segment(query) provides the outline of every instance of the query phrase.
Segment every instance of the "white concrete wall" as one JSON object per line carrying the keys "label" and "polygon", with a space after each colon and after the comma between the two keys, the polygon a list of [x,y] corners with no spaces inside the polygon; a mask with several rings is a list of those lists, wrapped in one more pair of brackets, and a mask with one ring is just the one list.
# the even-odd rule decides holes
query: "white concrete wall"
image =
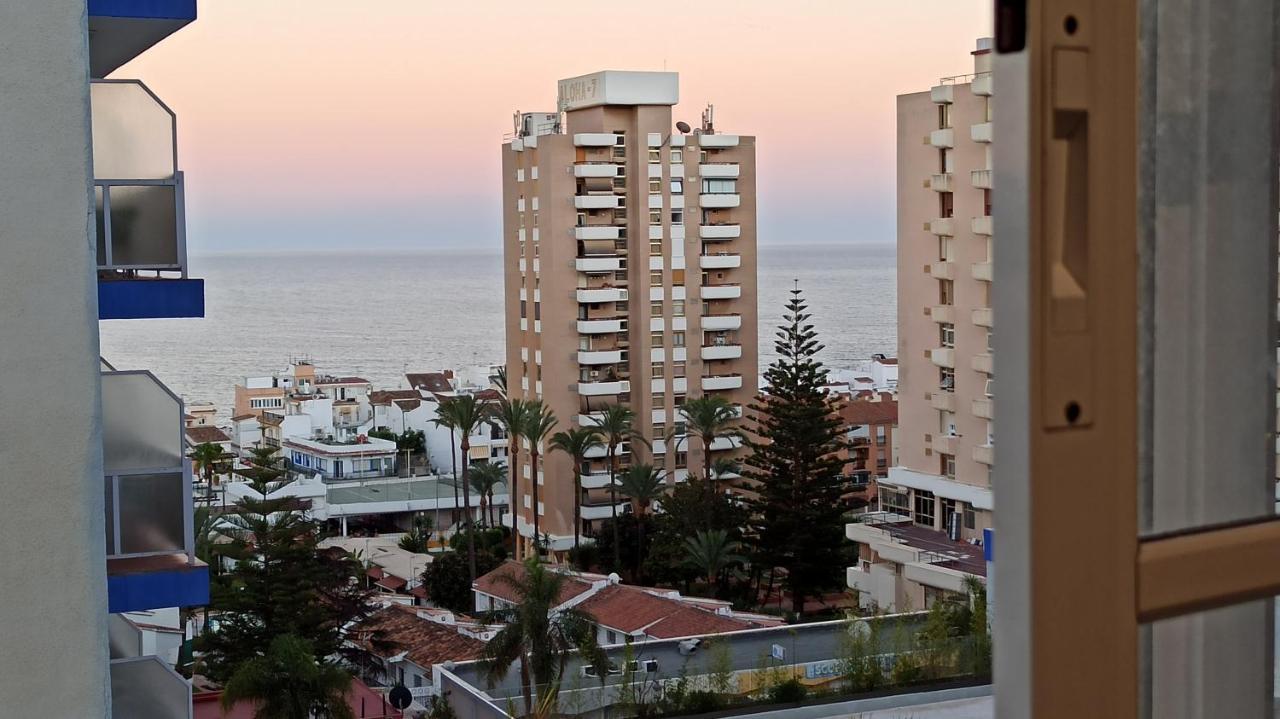
{"label": "white concrete wall", "polygon": [[0,543],[7,551],[0,616],[5,651],[0,651],[0,716],[46,716],[107,717],[110,708],[99,371],[89,115],[86,7],[84,0],[44,0],[34,3],[0,2],[0,211],[0,379],[0,407],[22,411],[0,412],[0,465],[5,468],[0,486]]}

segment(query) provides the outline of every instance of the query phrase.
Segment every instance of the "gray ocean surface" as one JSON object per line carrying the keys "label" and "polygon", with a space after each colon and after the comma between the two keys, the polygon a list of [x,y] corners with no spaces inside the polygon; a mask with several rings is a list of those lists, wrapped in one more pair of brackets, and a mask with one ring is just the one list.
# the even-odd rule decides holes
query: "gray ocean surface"
{"label": "gray ocean surface", "polygon": [[[381,388],[403,387],[403,372],[500,364],[504,355],[501,254],[496,250],[417,252],[227,254],[191,258],[191,276],[205,279],[206,315],[203,319],[119,321],[100,322],[102,355],[120,369],[150,369],[184,399],[214,401],[223,420],[229,416],[235,384],[245,376],[262,375],[284,368],[291,357],[309,356],[323,372],[365,377]],[[825,347],[819,357],[832,368],[849,368],[877,353],[896,353],[896,294],[895,253],[893,244],[763,246],[759,249],[760,365],[774,360],[774,334],[796,279],[809,303],[813,322]]]}

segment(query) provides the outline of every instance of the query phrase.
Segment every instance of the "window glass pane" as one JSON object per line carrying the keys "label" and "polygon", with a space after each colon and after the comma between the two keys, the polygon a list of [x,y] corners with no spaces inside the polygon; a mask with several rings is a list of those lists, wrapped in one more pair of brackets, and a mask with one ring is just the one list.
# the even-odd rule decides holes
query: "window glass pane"
{"label": "window glass pane", "polygon": [[110,188],[112,261],[115,266],[176,266],[178,262],[178,251],[175,190],[174,186],[114,186]]}
{"label": "window glass pane", "polygon": [[119,478],[121,553],[126,554],[175,551],[184,551],[183,472],[125,476]]}

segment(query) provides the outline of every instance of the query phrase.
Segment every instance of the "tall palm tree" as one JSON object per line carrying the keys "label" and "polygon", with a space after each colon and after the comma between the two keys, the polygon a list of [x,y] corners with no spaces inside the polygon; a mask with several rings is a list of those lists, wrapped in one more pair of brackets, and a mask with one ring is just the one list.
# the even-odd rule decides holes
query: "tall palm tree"
{"label": "tall palm tree", "polygon": [[[519,399],[509,399],[505,398],[496,405],[490,408],[488,420],[492,426],[503,428],[508,440],[508,464],[510,468],[510,481],[507,492],[509,509],[512,517],[512,535],[518,534],[518,518],[520,504],[518,462],[520,442],[524,435],[524,429],[529,413],[529,406],[527,401]],[[519,558],[519,543],[515,542],[515,557]],[[505,384],[505,370],[501,374],[502,380]]]}
{"label": "tall palm tree", "polygon": [[653,501],[664,494],[666,487],[662,472],[649,464],[640,463],[630,466],[620,480],[619,489],[621,493],[632,501],[633,512],[636,516],[638,536],[636,569],[638,574],[643,558],[645,543],[645,524],[644,519]]}
{"label": "tall palm tree", "polygon": [[480,515],[483,521],[489,526],[494,526],[493,515],[493,496],[496,486],[504,480],[506,472],[506,466],[498,461],[475,465],[471,473],[472,488],[476,490],[480,498]]}
{"label": "tall palm tree", "polygon": [[467,519],[469,571],[471,582],[475,581],[477,574],[476,570],[475,543],[470,503],[469,462],[470,437],[484,420],[484,408],[474,395],[464,394],[447,398],[440,402],[437,412],[437,417],[433,422],[439,426],[446,427],[456,432],[461,438],[460,452],[462,459],[462,474],[461,481],[464,504],[464,515]]}
{"label": "tall palm tree", "polygon": [[222,448],[217,444],[205,442],[193,448],[189,456],[196,468],[203,476],[206,487],[212,488],[215,474],[219,465],[223,464],[224,460]]}
{"label": "tall palm tree", "polygon": [[540,522],[538,508],[539,499],[538,462],[541,452],[540,447],[558,423],[553,411],[539,400],[533,400],[528,403],[528,413],[523,436],[530,444],[533,520],[533,539],[536,547],[541,537],[539,529]]}
{"label": "tall palm tree", "polygon": [[607,675],[608,657],[596,641],[595,618],[585,611],[572,607],[558,608],[566,575],[553,571],[533,557],[525,560],[518,571],[499,573],[497,580],[511,589],[519,599],[514,608],[489,613],[484,620],[487,624],[496,624],[504,626],[485,646],[482,670],[489,681],[500,681],[515,663],[519,663],[525,714],[534,712],[533,686],[543,695],[556,690],[562,677],[568,655],[575,650],[594,667],[602,682]]}
{"label": "tall palm tree", "polygon": [[264,655],[253,658],[239,666],[226,685],[221,700],[222,708],[229,709],[242,700],[256,704],[255,719],[310,719],[319,715],[335,719],[355,719],[345,697],[351,686],[351,675],[324,659],[317,660],[309,643],[295,635],[280,635],[271,641]]}
{"label": "tall palm tree", "polygon": [[720,395],[709,395],[698,398],[687,400],[679,410],[685,419],[687,431],[686,437],[695,436],[701,441],[703,452],[703,478],[715,491],[716,481],[712,471],[712,459],[711,446],[718,438],[738,436],[739,432],[732,425],[738,417],[737,411],[729,401]]}
{"label": "tall palm tree", "polygon": [[743,563],[746,558],[738,553],[742,545],[729,537],[726,530],[717,530],[699,531],[694,536],[685,539],[686,564],[703,572],[709,585],[715,586],[721,573],[733,565]]}
{"label": "tall palm tree", "polygon": [[572,428],[567,431],[558,432],[551,439],[551,446],[569,455],[573,464],[574,530],[574,551],[577,552],[580,542],[582,488],[581,483],[581,467],[586,461],[586,456],[590,451],[603,446],[602,435],[597,428]]}
{"label": "tall palm tree", "polygon": [[618,449],[624,441],[634,441],[647,442],[635,428],[635,412],[628,407],[614,404],[604,409],[600,416],[595,418],[598,429],[605,439],[610,479],[611,508],[613,529],[614,561],[615,566],[621,565],[619,531],[617,516],[617,473]]}

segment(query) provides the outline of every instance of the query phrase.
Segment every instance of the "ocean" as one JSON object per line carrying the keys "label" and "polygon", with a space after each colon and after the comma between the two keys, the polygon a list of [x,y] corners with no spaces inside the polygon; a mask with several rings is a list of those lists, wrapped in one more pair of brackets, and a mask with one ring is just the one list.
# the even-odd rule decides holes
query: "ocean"
{"label": "ocean", "polygon": [[[223,421],[229,416],[235,384],[245,376],[262,375],[284,368],[292,357],[307,356],[324,372],[365,377],[381,388],[403,387],[403,373],[448,368],[464,369],[502,362],[504,354],[500,251],[445,250],[425,252],[223,254],[190,258],[190,275],[205,279],[206,315],[203,319],[119,321],[101,321],[101,355],[120,369],[149,369],[185,399],[215,402]],[[832,368],[849,368],[877,353],[896,353],[896,295],[895,252],[892,244],[761,246],[759,255],[760,365],[774,360],[774,336],[791,290],[798,279],[824,346],[819,358]]]}

